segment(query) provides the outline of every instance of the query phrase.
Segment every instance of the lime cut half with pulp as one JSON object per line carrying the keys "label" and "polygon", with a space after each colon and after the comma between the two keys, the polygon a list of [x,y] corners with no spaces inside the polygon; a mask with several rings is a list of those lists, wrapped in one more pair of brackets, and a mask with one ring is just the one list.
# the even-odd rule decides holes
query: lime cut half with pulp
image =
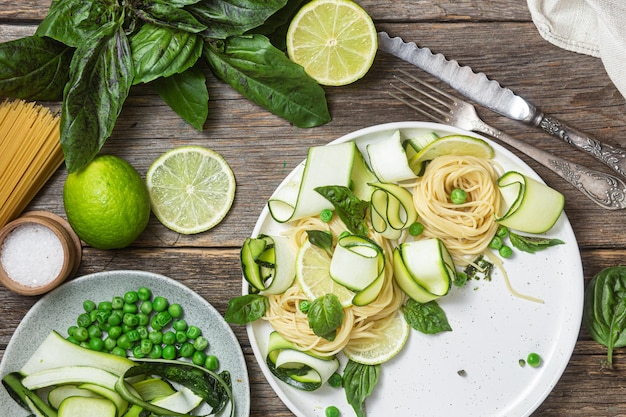
{"label": "lime cut half with pulp", "polygon": [[146,180],[151,200],[152,210],[161,223],[170,229],[183,234],[191,234],[203,232],[212,228],[222,221],[230,209],[234,200],[236,184],[233,172],[222,156],[210,149],[198,146],[182,146],[168,151],[153,162],[146,175]]}
{"label": "lime cut half with pulp", "polygon": [[351,306],[355,293],[333,280],[330,275],[330,266],[331,258],[326,251],[307,241],[298,251],[296,262],[296,278],[303,292],[312,300],[327,294],[335,294],[343,307]]}
{"label": "lime cut half with pulp", "polygon": [[303,67],[308,75],[323,85],[336,86],[349,84],[363,77],[371,67],[377,51],[377,33],[371,17],[355,2],[348,0],[313,0],[300,9],[291,22],[287,34],[287,49],[290,59]]}

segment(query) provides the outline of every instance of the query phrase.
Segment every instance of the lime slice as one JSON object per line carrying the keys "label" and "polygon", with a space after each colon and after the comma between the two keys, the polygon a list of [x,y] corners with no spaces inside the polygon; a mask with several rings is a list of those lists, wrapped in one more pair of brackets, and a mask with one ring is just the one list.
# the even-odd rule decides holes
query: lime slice
{"label": "lime slice", "polygon": [[326,251],[314,245],[307,241],[298,251],[296,262],[296,278],[304,293],[312,300],[324,295],[332,293],[338,297],[342,306],[346,307],[352,305],[352,298],[356,294],[333,280],[330,275],[330,268],[331,258]]}
{"label": "lime slice", "polygon": [[374,335],[366,338],[350,341],[343,351],[347,358],[355,362],[367,365],[373,365],[380,364],[389,360],[398,354],[402,349],[406,343],[410,332],[410,328],[401,311],[399,309],[394,315],[387,319],[377,321],[368,331]]}
{"label": "lime slice", "polygon": [[355,2],[348,0],[313,0],[300,9],[290,24],[287,34],[287,51],[291,60],[301,65],[310,76],[322,85],[336,86],[349,84],[363,77],[371,67],[377,51],[377,32],[370,16]]}
{"label": "lime slice", "polygon": [[225,160],[215,151],[199,146],[182,146],[168,151],[155,160],[147,172],[146,179],[153,212],[161,223],[170,229],[183,234],[191,234],[203,232],[217,225],[227,214],[233,203],[236,185],[234,174]]}
{"label": "lime slice", "polygon": [[494,150],[487,142],[481,139],[463,135],[448,135],[435,140],[427,145],[414,156],[411,158],[411,162],[421,162],[431,160],[439,156],[446,155],[462,155],[475,157],[489,159],[494,157]]}

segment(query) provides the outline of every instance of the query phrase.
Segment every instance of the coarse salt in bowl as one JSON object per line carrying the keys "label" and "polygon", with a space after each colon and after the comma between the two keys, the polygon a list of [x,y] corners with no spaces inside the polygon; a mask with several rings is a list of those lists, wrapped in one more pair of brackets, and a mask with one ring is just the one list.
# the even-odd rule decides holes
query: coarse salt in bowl
{"label": "coarse salt in bowl", "polygon": [[52,213],[40,211],[28,212],[21,217],[9,223],[0,230],[0,282],[9,289],[17,293],[25,295],[37,295],[47,292],[59,285],[70,276],[76,273],[81,260],[82,247],[79,239],[65,220]]}

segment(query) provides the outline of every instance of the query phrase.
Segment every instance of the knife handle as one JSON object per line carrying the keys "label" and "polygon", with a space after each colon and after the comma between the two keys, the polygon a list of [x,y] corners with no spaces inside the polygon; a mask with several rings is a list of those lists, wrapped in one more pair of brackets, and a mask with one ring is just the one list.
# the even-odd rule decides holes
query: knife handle
{"label": "knife handle", "polygon": [[474,129],[487,134],[517,149],[551,170],[564,179],[597,204],[604,208],[613,210],[626,208],[626,184],[621,178],[585,167],[554,155],[513,137],[483,123],[479,126],[473,125]]}
{"label": "knife handle", "polygon": [[566,125],[555,118],[545,114],[541,114],[538,118],[537,125],[550,134],[560,138],[577,148],[590,154],[614,170],[622,176],[626,177],[626,150],[620,149],[599,141],[577,130]]}

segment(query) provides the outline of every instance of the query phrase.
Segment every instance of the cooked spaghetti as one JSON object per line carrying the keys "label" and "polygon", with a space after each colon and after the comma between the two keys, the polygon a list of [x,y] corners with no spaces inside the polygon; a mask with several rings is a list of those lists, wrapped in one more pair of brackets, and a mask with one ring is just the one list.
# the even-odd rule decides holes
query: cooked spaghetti
{"label": "cooked spaghetti", "polygon": [[[414,204],[424,228],[424,236],[441,238],[458,265],[468,264],[475,255],[483,253],[496,233],[498,226],[495,220],[500,211],[501,199],[496,183],[499,174],[498,167],[494,166],[492,161],[470,156],[445,155],[433,159],[427,167],[422,177],[418,179],[413,190]],[[460,204],[451,202],[450,193],[458,187],[467,193],[467,200]]]}
{"label": "cooked spaghetti", "polygon": [[[380,320],[392,317],[404,302],[406,298],[404,294],[394,282],[391,262],[393,249],[386,239],[375,236],[371,238],[384,249],[386,262],[385,269],[385,283],[378,297],[371,303],[365,306],[351,306],[344,309],[344,318],[333,341],[328,340],[314,334],[310,328],[307,315],[299,310],[299,302],[309,299],[301,290],[297,282],[283,294],[274,296],[268,295],[269,303],[269,308],[264,318],[269,321],[273,328],[283,335],[287,339],[297,344],[307,350],[312,350],[322,355],[331,356],[338,353],[352,341],[360,344],[365,338],[374,339],[381,337],[380,332],[373,333],[369,330]],[[316,218],[305,219],[297,223],[290,232],[300,247],[307,238],[306,230],[329,230],[335,237],[345,230],[343,223],[334,216],[333,220],[327,224]]]}
{"label": "cooked spaghetti", "polygon": [[60,142],[59,117],[55,116],[46,108],[31,102],[20,100],[9,101],[5,100],[0,106],[0,174],[0,228],[22,212],[63,161],[63,154]]}

